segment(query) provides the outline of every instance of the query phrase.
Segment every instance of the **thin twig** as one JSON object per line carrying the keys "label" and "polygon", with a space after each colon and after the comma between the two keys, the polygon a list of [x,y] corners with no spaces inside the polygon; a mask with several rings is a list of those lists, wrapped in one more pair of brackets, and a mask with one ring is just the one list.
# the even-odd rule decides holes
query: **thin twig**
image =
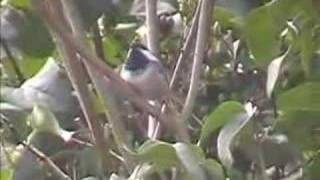
{"label": "thin twig", "polygon": [[265,139],[266,134],[265,134],[264,130],[259,123],[260,122],[254,121],[253,126],[254,131],[255,129],[254,137],[255,135],[255,144],[257,148],[257,168],[259,175],[262,180],[269,180],[268,176],[266,172],[266,166],[264,157],[263,152],[262,144],[264,139]]}
{"label": "thin twig", "polygon": [[24,76],[17,62],[17,61],[11,52],[11,51],[5,39],[1,38],[0,37],[0,41],[7,56],[16,74],[19,81],[20,81],[20,85],[23,84],[23,83],[25,80]]}
{"label": "thin twig", "polygon": [[274,118],[277,119],[278,117],[278,109],[276,101],[277,99],[276,98],[276,94],[273,92],[272,91],[271,98],[271,104],[273,108]]}
{"label": "thin twig", "polygon": [[266,167],[264,158],[263,153],[263,149],[261,143],[262,142],[256,142],[257,147],[258,161],[258,168],[260,175],[262,179],[263,180],[269,180],[268,175],[267,176],[265,169],[266,171]]}
{"label": "thin twig", "polygon": [[98,23],[96,23],[98,22],[94,23],[92,31],[93,35],[93,39],[95,50],[96,53],[98,57],[106,62],[106,60],[104,50],[102,36],[101,36]]}
{"label": "thin twig", "polygon": [[64,180],[72,180],[69,176],[62,171],[51,159],[38,149],[32,145],[30,144],[26,144],[25,142],[21,142],[22,145],[38,158],[40,161],[45,163],[51,170],[51,172],[55,174],[59,179]]}
{"label": "thin twig", "polygon": [[159,19],[157,15],[157,6],[158,0],[145,0],[146,17],[147,31],[147,45],[150,50],[156,55],[159,56]]}
{"label": "thin twig", "polygon": [[183,108],[181,117],[181,121],[184,122],[189,118],[192,113],[193,108],[195,103],[196,97],[198,93],[198,88],[200,79],[200,75],[201,67],[205,51],[205,48],[207,44],[207,40],[209,35],[209,30],[211,26],[212,22],[213,8],[215,0],[203,0],[201,4],[201,9],[199,21],[199,25],[197,33],[197,38],[195,50],[194,59],[192,70],[191,79],[188,94]]}
{"label": "thin twig", "polygon": [[200,12],[201,6],[201,0],[200,0],[197,6],[197,8],[194,15],[191,26],[189,30],[185,41],[180,53],[173,73],[169,84],[169,88],[172,89],[174,84],[175,83],[177,79],[177,75],[181,67],[183,60],[186,61],[186,60],[191,53],[192,55],[194,44],[194,40],[196,36],[199,19]]}
{"label": "thin twig", "polygon": [[[180,54],[178,59],[172,76],[169,85],[169,89],[172,89],[175,82],[176,81],[178,72],[182,64],[182,60],[185,60],[191,54],[193,50],[192,49],[194,45],[194,40],[196,35],[199,18],[200,11],[201,5],[201,1],[200,1],[195,12],[195,15],[192,21],[191,27],[189,31],[188,32],[187,37]],[[187,127],[183,123],[179,122],[176,122],[176,126],[179,138],[179,140],[186,142],[189,142],[189,136],[187,131]],[[165,106],[164,103],[160,109],[164,108],[165,110]],[[165,111],[164,111],[159,115],[161,116]]]}

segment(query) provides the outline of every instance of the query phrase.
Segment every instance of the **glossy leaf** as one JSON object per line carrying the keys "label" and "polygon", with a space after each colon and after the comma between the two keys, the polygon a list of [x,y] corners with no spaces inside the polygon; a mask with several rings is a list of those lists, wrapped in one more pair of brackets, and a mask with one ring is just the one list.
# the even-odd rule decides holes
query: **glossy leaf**
{"label": "glossy leaf", "polygon": [[216,6],[214,10],[214,19],[220,23],[223,28],[233,28],[237,30],[238,29],[243,25],[243,18],[237,16],[231,11],[227,9],[222,7]]}
{"label": "glossy leaf", "polygon": [[266,90],[267,96],[270,98],[273,91],[275,85],[277,81],[281,68],[282,63],[283,61],[287,56],[289,52],[289,50],[284,53],[284,54],[279,57],[275,59],[269,64],[268,69],[267,75]]}
{"label": "glossy leaf", "polygon": [[41,19],[40,19],[39,15],[34,12],[28,12],[27,14],[26,12],[26,17],[27,21],[21,32],[21,36],[22,40],[20,45],[21,49],[24,53],[30,57],[43,58],[45,58],[51,55],[53,51],[55,46],[54,45],[51,37],[48,30]]}
{"label": "glossy leaf", "polygon": [[254,60],[257,65],[265,65],[279,53],[279,42],[277,41],[277,37],[280,31],[281,26],[279,26],[273,18],[270,11],[268,5],[260,8],[253,10],[248,16],[245,21],[244,30],[247,42],[250,49],[254,57]]}
{"label": "glossy leaf", "polygon": [[38,58],[26,55],[24,55],[22,60],[18,62],[20,68],[25,78],[30,78],[36,74],[46,63],[47,62],[47,58]]}
{"label": "glossy leaf", "polygon": [[277,102],[280,112],[279,122],[277,127],[278,129],[286,132],[292,141],[296,143],[301,147],[305,149],[315,149],[320,145],[317,140],[320,136],[320,134],[317,129],[319,129],[320,125],[320,83],[312,82],[308,82],[288,90],[280,95]]}
{"label": "glossy leaf", "polygon": [[72,87],[70,82],[67,76],[54,60],[55,59],[49,58],[45,65],[41,69],[38,73],[31,78],[24,82],[19,88],[5,87],[1,87],[1,100],[9,104],[16,106],[20,108],[24,111],[29,112],[32,110],[34,104],[38,104],[43,106],[47,108],[51,111],[57,116],[63,127],[72,127],[73,122],[72,119],[79,111],[78,103],[76,99],[72,94]]}
{"label": "glossy leaf", "polygon": [[223,165],[229,168],[231,167],[234,161],[233,156],[231,152],[231,148],[232,142],[234,138],[240,131],[249,121],[255,112],[256,107],[252,107],[252,103],[248,103],[244,106],[248,108],[243,108],[242,112],[235,113],[233,119],[230,120],[221,130],[218,136],[217,140],[217,144],[218,156],[221,161]]}
{"label": "glossy leaf", "polygon": [[211,113],[210,113],[203,126],[202,126],[200,138],[199,143],[202,147],[206,145],[209,137],[210,137],[210,135],[218,130],[222,127],[228,122],[234,120],[237,115],[242,112],[244,112],[243,106],[239,102],[233,101],[228,101],[223,103],[219,106]]}
{"label": "glossy leaf", "polygon": [[280,109],[281,110],[285,113],[291,111],[315,111],[320,112],[320,83],[314,82],[309,82],[300,85],[285,92],[281,94],[278,98],[278,105]]}
{"label": "glossy leaf", "polygon": [[222,168],[221,164],[216,161],[216,160],[211,159],[207,159],[206,161],[205,159],[204,165],[203,165],[210,177],[212,179],[219,180],[223,180],[225,179],[224,174],[223,168]]}
{"label": "glossy leaf", "polygon": [[174,145],[174,147],[175,149],[178,157],[184,167],[191,178],[195,180],[197,179],[202,180],[206,180],[207,178],[204,169],[200,166],[204,160],[204,156],[199,155],[192,146],[182,143],[178,143]]}
{"label": "glossy leaf", "polygon": [[314,52],[316,49],[316,43],[314,35],[312,29],[311,25],[307,25],[306,29],[303,31],[302,32],[300,37],[298,41],[299,41],[300,48],[301,52],[300,51],[301,60],[301,64],[303,69],[306,76],[309,77],[311,73],[311,67],[314,54]]}
{"label": "glossy leaf", "polygon": [[33,109],[31,116],[29,118],[29,123],[33,130],[33,131],[28,137],[28,139],[32,139],[33,135],[40,132],[45,132],[54,134],[63,138],[66,142],[70,140],[74,132],[70,132],[65,130],[61,128],[59,123],[57,119],[55,118],[54,114],[44,107],[41,106],[36,104]]}
{"label": "glossy leaf", "polygon": [[259,66],[263,66],[267,65],[270,61],[279,55],[280,45],[280,33],[286,25],[287,21],[297,17],[297,14],[306,14],[308,18],[316,17],[316,13],[315,13],[310,0],[292,2],[291,0],[276,0],[268,3],[252,11],[245,19],[244,32],[249,48],[252,53],[254,57],[254,62]]}
{"label": "glossy leaf", "polygon": [[165,142],[159,141],[148,141],[142,145],[139,149],[137,154],[137,158],[143,162],[151,162],[156,166],[160,168],[168,168],[174,166],[176,166],[179,162],[179,160],[176,154],[175,149],[171,144]]}

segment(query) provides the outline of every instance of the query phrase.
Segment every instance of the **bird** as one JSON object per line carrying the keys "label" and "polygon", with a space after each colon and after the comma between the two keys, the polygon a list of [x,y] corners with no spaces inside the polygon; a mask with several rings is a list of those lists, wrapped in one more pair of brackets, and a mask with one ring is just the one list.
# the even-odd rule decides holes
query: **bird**
{"label": "bird", "polygon": [[[120,71],[120,75],[124,80],[135,88],[140,94],[143,97],[147,100],[150,105],[160,110],[161,106],[166,100],[167,96],[169,93],[169,85],[168,81],[166,77],[166,70],[162,64],[160,59],[147,48],[143,45],[137,43],[132,45],[128,52],[127,59],[125,63],[122,67]],[[158,123],[153,115],[143,114],[139,119],[148,118],[148,127],[145,127],[146,124],[142,124],[138,122],[136,124],[141,131],[143,133],[152,139],[157,137],[161,130],[159,121]]]}
{"label": "bird", "polygon": [[135,44],[131,46],[128,52],[127,59],[126,63],[122,67],[120,71],[120,76],[127,82],[135,87],[141,94],[144,97],[148,100],[155,101],[161,101],[165,97],[168,92],[169,88],[169,84],[166,75],[166,71],[159,58],[155,55],[147,48],[141,44]]}

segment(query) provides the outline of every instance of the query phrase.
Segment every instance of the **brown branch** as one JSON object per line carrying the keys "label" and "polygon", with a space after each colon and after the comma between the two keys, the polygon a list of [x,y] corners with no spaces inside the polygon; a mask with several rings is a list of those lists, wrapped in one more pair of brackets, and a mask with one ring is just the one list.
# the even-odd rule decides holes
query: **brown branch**
{"label": "brown branch", "polygon": [[170,81],[169,88],[172,89],[174,84],[177,79],[177,75],[179,70],[180,70],[182,63],[183,59],[185,62],[187,58],[188,60],[188,56],[193,53],[194,41],[194,40],[196,36],[199,19],[200,11],[201,7],[201,3],[202,1],[200,0],[197,6],[192,22],[191,26],[189,30],[185,41],[178,58],[175,68]]}
{"label": "brown branch", "polygon": [[212,22],[213,9],[214,5],[214,0],[203,0],[201,4],[201,10],[199,20],[199,24],[197,33],[196,48],[195,46],[194,60],[192,69],[191,80],[187,97],[183,108],[181,117],[180,121],[184,122],[189,118],[192,113],[198,91],[200,76],[201,67],[204,56],[205,50],[205,48],[208,42],[208,38]]}
{"label": "brown branch", "polygon": [[157,15],[157,6],[158,0],[145,0],[146,17],[147,35],[147,45],[150,50],[156,55],[159,56],[159,19]]}
{"label": "brown branch", "polygon": [[55,174],[59,179],[64,180],[72,180],[69,176],[62,171],[51,159],[38,149],[32,145],[30,144],[26,144],[25,142],[21,142],[22,145],[29,151],[37,157],[40,161],[45,163],[50,168],[51,172]]}
{"label": "brown branch", "polygon": [[[85,66],[94,85],[96,89],[101,96],[105,107],[109,112],[105,114],[109,115],[108,120],[112,126],[112,131],[119,149],[126,161],[126,165],[130,171],[134,163],[125,150],[131,147],[128,138],[125,136],[126,132],[125,128],[119,115],[115,109],[117,109],[116,106],[118,105],[115,100],[111,100],[112,96],[109,92],[113,90],[108,87],[107,83],[111,83],[113,82],[108,82],[101,78],[100,74],[96,72],[95,68],[89,65],[88,65],[87,61],[84,61]],[[77,17],[79,17],[78,12],[72,1],[68,0],[62,0],[62,4],[68,20],[71,26],[72,32],[73,30],[74,37],[80,40],[82,45],[87,49],[91,49],[87,40],[85,36],[85,32],[81,20]],[[109,97],[107,101],[105,97]]]}
{"label": "brown branch", "polygon": [[[83,72],[85,71],[80,61],[76,60],[78,59],[76,52],[69,45],[64,43],[64,40],[60,37],[58,33],[52,31],[57,40],[58,47],[61,53],[64,58],[64,62],[68,75],[77,95],[77,97],[83,112],[89,128],[93,138],[94,144],[102,159],[102,162],[105,168],[110,162],[107,153],[107,146],[103,138],[103,131],[98,121],[98,119],[93,108],[94,107],[92,99],[90,97],[90,92],[87,86],[86,81],[84,81],[85,77]],[[38,8],[40,12],[44,18],[54,18],[54,14],[60,11],[57,7],[59,1],[44,1],[37,4]]]}

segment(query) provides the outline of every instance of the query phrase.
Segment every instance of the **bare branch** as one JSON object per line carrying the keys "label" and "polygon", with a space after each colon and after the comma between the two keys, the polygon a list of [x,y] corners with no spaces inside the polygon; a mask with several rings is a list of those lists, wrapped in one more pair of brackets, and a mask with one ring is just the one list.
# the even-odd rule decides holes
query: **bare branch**
{"label": "bare branch", "polygon": [[205,48],[207,44],[207,40],[209,35],[209,30],[211,26],[212,22],[213,8],[214,4],[214,0],[203,0],[201,4],[201,10],[199,22],[199,27],[198,27],[196,44],[194,58],[193,66],[192,69],[191,80],[188,93],[183,109],[181,117],[181,121],[184,122],[189,118],[192,113],[198,91],[200,76],[201,67],[205,51]]}
{"label": "bare branch", "polygon": [[[105,84],[109,83],[113,83],[111,81],[107,81],[99,75],[93,67],[89,65],[87,61],[83,61],[91,79],[96,89],[101,96],[104,104],[109,112],[110,113],[106,113],[108,117],[108,120],[112,126],[112,131],[119,149],[125,159],[127,167],[130,171],[134,163],[126,152],[126,149],[131,147],[127,137],[126,136],[126,131],[121,119],[119,115],[115,109],[117,109],[118,105],[115,100],[111,100],[112,96],[108,91],[110,92],[113,90],[110,88],[105,90],[105,87],[112,87],[111,85],[109,86]],[[82,23],[76,8],[73,2],[69,0],[62,0],[62,3],[69,22],[71,24],[71,28],[75,37],[80,40],[82,45],[89,50],[91,49],[87,40],[85,36],[85,32]]]}
{"label": "bare branch", "polygon": [[170,89],[172,89],[174,84],[177,79],[177,75],[179,70],[180,70],[182,63],[183,59],[185,62],[187,58],[188,60],[189,55],[192,54],[194,45],[194,40],[196,37],[197,30],[199,19],[200,12],[201,6],[201,2],[200,0],[198,4],[193,18],[191,26],[189,30],[185,41],[178,58],[176,65],[169,84]]}
{"label": "bare branch", "polygon": [[51,159],[38,149],[32,145],[21,142],[22,145],[38,158],[40,161],[45,163],[50,169],[52,173],[53,173],[62,180],[72,180],[69,176],[62,171]]}
{"label": "bare branch", "polygon": [[[90,97],[90,93],[86,83],[84,73],[85,71],[80,61],[76,60],[78,59],[76,52],[66,44],[64,42],[56,32],[52,31],[57,40],[58,48],[60,52],[64,58],[64,62],[68,75],[73,86],[75,90],[81,107],[86,119],[89,128],[92,134],[94,143],[102,159],[104,167],[106,167],[111,162],[108,158],[107,154],[108,150],[107,151],[107,146],[103,138],[103,130],[99,124],[98,119],[93,108],[94,107],[92,99]],[[60,1],[44,1],[43,3],[39,3],[38,7],[41,13],[45,16],[50,16],[54,19],[53,14],[59,12],[59,10],[56,3]]]}
{"label": "bare branch", "polygon": [[155,54],[158,56],[159,56],[159,20],[157,16],[157,6],[158,0],[145,0],[146,14],[147,35],[147,45],[150,50]]}

